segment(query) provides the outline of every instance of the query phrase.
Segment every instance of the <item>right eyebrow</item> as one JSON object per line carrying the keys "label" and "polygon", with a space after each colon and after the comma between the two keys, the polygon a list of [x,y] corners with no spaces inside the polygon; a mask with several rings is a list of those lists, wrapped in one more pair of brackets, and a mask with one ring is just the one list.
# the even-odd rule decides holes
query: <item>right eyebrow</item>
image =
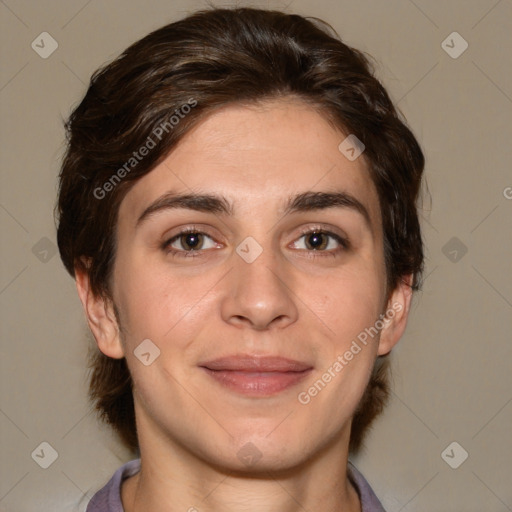
{"label": "right eyebrow", "polygon": [[136,224],[138,226],[146,220],[160,211],[181,208],[210,213],[220,213],[232,215],[232,206],[224,196],[190,193],[192,194],[180,194],[170,191],[159,197],[147,207],[139,217]]}

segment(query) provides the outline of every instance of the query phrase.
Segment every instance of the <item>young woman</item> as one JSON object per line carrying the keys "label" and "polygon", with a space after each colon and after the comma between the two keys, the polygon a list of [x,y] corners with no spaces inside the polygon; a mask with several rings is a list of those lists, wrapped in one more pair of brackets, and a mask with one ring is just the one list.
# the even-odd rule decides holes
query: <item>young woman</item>
{"label": "young woman", "polygon": [[98,348],[94,356],[90,395],[100,413],[139,457],[121,467],[89,503],[87,512],[232,511],[383,511],[382,506],[365,479],[349,461],[349,453],[357,451],[372,420],[381,412],[388,394],[387,356],[405,330],[412,292],[417,289],[424,259],[416,206],[424,163],[423,153],[361,52],[346,46],[324,23],[278,12],[244,8],[202,11],[151,33],[93,76],[87,94],[68,120],[69,142],[60,177],[58,244],[64,264],[74,279]]}

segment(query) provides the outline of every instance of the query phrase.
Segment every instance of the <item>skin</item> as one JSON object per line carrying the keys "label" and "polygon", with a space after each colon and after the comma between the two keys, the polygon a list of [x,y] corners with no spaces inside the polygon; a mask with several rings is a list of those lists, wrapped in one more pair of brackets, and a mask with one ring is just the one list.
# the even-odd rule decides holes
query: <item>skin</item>
{"label": "skin", "polygon": [[[112,295],[119,317],[119,323],[111,303],[93,295],[86,274],[77,274],[78,291],[100,351],[113,358],[126,358],[134,383],[134,398],[142,465],[141,472],[125,481],[121,490],[125,511],[186,511],[194,507],[201,512],[324,510],[330,512],[361,510],[358,495],[346,475],[351,420],[368,381],[376,356],[390,352],[405,330],[411,297],[410,276],[389,295],[386,284],[379,200],[362,156],[351,162],[337,148],[346,135],[329,124],[324,117],[298,99],[287,98],[251,106],[231,105],[215,112],[190,131],[165,160],[133,186],[121,203],[117,231],[118,246],[114,267]],[[197,363],[232,354],[277,355],[310,363],[314,369],[304,382],[270,397],[246,397],[222,386],[199,368]],[[232,215],[181,209],[160,210],[137,224],[138,218],[150,204],[166,192],[223,194],[233,207]],[[308,389],[350,347],[353,340],[394,304],[398,311],[379,333],[306,405],[299,403],[297,393]],[[354,208],[340,207],[284,214],[287,197],[305,191],[341,191],[352,194],[368,211],[369,223]],[[189,226],[209,236],[194,258],[171,256],[161,244]],[[348,250],[328,236],[326,248],[313,250],[301,230],[308,228],[333,232],[349,239]],[[150,339],[160,350],[160,356],[147,367],[133,353],[143,339]],[[262,253],[250,264],[238,255],[236,247],[249,235],[262,247]],[[236,454],[251,442],[262,456],[249,466]],[[184,254],[186,247],[177,240],[172,247]]]}

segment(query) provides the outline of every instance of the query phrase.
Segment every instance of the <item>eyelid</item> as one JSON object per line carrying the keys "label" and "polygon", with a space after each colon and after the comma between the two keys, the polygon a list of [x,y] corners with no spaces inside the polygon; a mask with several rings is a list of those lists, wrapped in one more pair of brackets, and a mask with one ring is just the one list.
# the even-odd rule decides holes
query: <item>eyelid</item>
{"label": "eyelid", "polygon": [[340,228],[330,224],[318,223],[313,223],[303,227],[299,229],[301,235],[308,234],[312,232],[320,232],[334,235],[348,242],[349,238],[346,232]]}

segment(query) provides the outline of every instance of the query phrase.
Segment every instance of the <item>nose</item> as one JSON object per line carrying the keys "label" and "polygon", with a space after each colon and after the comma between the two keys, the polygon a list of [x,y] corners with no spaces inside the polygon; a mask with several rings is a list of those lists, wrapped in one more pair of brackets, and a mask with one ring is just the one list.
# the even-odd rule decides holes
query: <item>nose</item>
{"label": "nose", "polygon": [[221,307],[222,320],[239,327],[246,326],[256,330],[264,330],[274,328],[283,328],[297,321],[298,312],[296,298],[293,293],[290,275],[285,272],[285,262],[279,259],[270,248],[265,248],[253,262],[248,262],[235,253],[233,257],[234,268],[228,273],[225,292]]}

